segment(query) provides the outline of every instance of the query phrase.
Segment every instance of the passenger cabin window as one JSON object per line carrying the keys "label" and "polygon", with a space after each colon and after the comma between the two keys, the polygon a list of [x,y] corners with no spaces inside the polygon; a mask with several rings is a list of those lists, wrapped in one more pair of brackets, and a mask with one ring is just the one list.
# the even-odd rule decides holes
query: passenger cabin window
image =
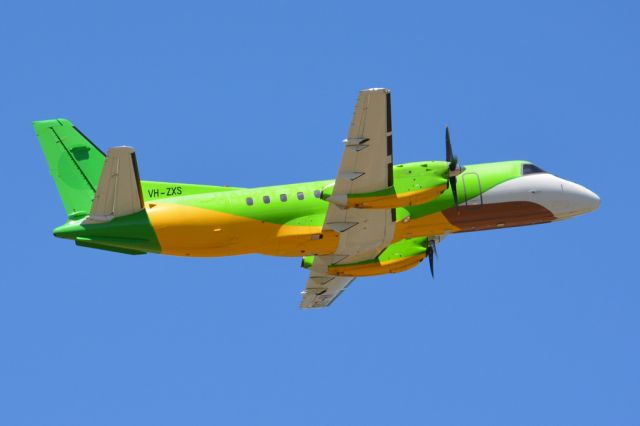
{"label": "passenger cabin window", "polygon": [[282,202],[286,202],[287,200],[287,195],[285,194],[280,194],[280,201]]}
{"label": "passenger cabin window", "polygon": [[246,198],[246,203],[248,206],[252,206],[254,203],[253,198],[249,197]]}
{"label": "passenger cabin window", "polygon": [[302,192],[297,192],[297,198],[300,200],[304,200],[304,193]]}
{"label": "passenger cabin window", "polygon": [[314,191],[314,195],[316,198],[320,198],[321,196],[321,192],[320,190],[316,190]]}
{"label": "passenger cabin window", "polygon": [[265,204],[269,204],[270,202],[270,197],[265,195],[264,197],[263,195],[263,201]]}
{"label": "passenger cabin window", "polygon": [[539,173],[548,173],[534,164],[523,164],[522,169],[522,175],[536,174]]}

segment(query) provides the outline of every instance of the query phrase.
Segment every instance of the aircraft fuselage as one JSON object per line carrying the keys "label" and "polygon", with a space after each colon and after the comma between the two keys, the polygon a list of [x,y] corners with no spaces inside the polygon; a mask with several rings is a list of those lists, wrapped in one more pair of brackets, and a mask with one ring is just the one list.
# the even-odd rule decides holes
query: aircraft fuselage
{"label": "aircraft fuselage", "polygon": [[[71,221],[55,230],[55,236],[76,239],[91,247],[103,245],[128,250],[184,256],[212,257],[257,253],[278,256],[304,256],[336,253],[340,234],[333,230],[323,230],[323,222],[330,202],[323,198],[323,191],[331,187],[333,180],[312,182],[256,188],[206,192],[207,186],[142,182],[145,210],[139,213],[100,224],[83,224],[79,221]],[[393,242],[420,237],[439,239],[448,234],[486,230],[552,222],[591,211],[599,206],[599,198],[594,193],[579,185],[544,172],[523,173],[530,163],[521,161],[468,165],[459,177],[458,190],[459,208],[456,209],[450,188],[444,188],[436,198],[426,203],[395,208],[395,228]],[[407,186],[418,189],[425,187],[431,170],[437,170],[441,162],[419,162],[394,166],[394,180],[408,179]]]}

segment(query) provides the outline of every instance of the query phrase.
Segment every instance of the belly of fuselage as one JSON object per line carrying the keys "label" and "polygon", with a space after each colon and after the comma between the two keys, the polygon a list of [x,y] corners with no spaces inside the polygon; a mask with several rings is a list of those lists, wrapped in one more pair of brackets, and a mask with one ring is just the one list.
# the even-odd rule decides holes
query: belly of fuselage
{"label": "belly of fuselage", "polygon": [[282,225],[221,212],[182,205],[157,203],[146,208],[160,245],[162,253],[171,255],[205,257],[225,256],[255,253],[278,256],[302,256],[312,254],[328,254],[336,251],[339,235],[333,231],[322,231],[321,226],[302,226]]}
{"label": "belly of fuselage", "polygon": [[[210,257],[257,253],[266,255],[298,257],[308,255],[318,255],[335,253],[339,240],[339,233],[332,231],[322,231],[322,226],[299,226],[278,224],[211,210],[173,204],[158,203],[147,206],[147,212],[156,234],[162,253],[181,256]],[[396,223],[394,241],[421,236],[432,236],[527,225],[548,222],[555,218],[549,211],[533,203],[492,203],[480,206],[461,206],[459,210],[451,209]]]}

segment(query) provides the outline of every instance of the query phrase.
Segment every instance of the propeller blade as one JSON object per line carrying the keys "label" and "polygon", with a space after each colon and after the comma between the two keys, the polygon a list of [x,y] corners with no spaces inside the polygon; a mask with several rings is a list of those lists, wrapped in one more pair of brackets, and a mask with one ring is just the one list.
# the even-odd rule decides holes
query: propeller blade
{"label": "propeller blade", "polygon": [[[456,175],[460,173],[458,162],[458,158],[453,153],[451,141],[450,132],[447,124],[445,131],[446,147],[446,160],[449,164],[449,171],[451,175],[449,178],[449,184],[451,188],[454,200],[455,206],[457,211],[459,211],[459,205],[457,193],[457,180]],[[455,173],[451,173],[452,172],[457,172]]]}
{"label": "propeller blade", "polygon": [[459,209],[459,205],[457,193],[457,178],[454,176],[449,178],[449,180],[452,192],[455,205],[457,211]]}
{"label": "propeller blade", "polygon": [[429,246],[427,249],[427,254],[429,261],[430,273],[431,271],[432,278],[434,278],[434,250],[432,246]]}
{"label": "propeller blade", "polygon": [[450,163],[453,158],[453,155],[450,137],[450,134],[448,125],[446,125],[446,161]]}
{"label": "propeller blade", "polygon": [[457,168],[458,164],[458,158],[453,153],[451,142],[450,133],[448,125],[446,127],[446,136],[445,134],[446,142],[446,161],[449,162],[449,171],[453,171]]}

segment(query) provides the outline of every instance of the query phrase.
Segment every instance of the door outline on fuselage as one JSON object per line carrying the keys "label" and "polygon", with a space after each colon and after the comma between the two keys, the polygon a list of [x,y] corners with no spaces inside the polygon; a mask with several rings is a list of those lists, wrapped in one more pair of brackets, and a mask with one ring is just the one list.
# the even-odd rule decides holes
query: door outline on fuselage
{"label": "door outline on fuselage", "polygon": [[[476,207],[480,208],[483,204],[483,193],[481,181],[478,173],[474,172],[466,172],[461,175],[463,186],[464,198],[465,202],[465,206],[472,207]],[[478,197],[469,198],[467,192],[467,182],[475,184],[477,182],[478,187],[479,191],[479,203],[476,201],[470,205],[469,201]]]}

